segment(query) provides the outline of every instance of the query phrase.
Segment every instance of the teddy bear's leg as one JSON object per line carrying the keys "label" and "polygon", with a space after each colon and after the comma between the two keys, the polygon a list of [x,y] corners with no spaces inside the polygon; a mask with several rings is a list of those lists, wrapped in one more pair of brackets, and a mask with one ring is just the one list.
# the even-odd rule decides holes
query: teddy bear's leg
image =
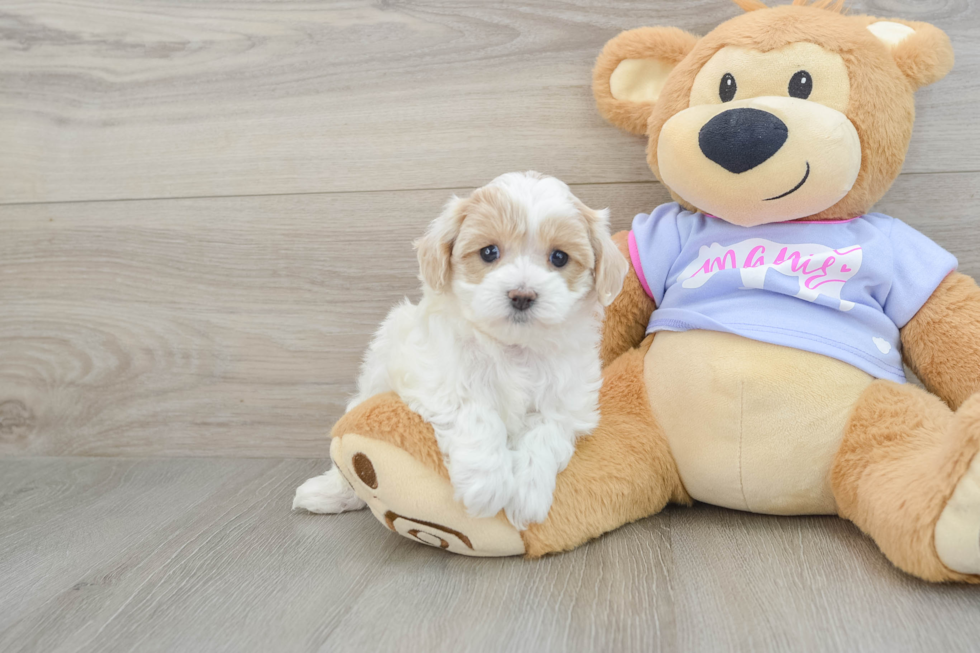
{"label": "teddy bear's leg", "polygon": [[605,369],[600,401],[601,421],[594,433],[577,441],[575,455],[557,479],[553,505],[546,520],[519,533],[506,519],[503,512],[492,518],[473,518],[453,498],[453,490],[431,427],[392,393],[372,397],[346,414],[334,427],[331,453],[334,463],[379,521],[403,536],[461,554],[475,556],[501,556],[523,554],[532,557],[570,549],[619,526],[658,512],[667,502],[690,503],[663,434],[652,413],[643,375],[644,361],[652,336],[639,348],[627,352]]}
{"label": "teddy bear's leg", "polygon": [[569,549],[625,524],[658,512],[669,502],[690,504],[691,500],[684,488],[662,429],[653,415],[644,379],[644,360],[653,338],[649,335],[639,348],[627,351],[604,370],[604,378],[600,396],[601,415],[599,424],[592,434],[577,441],[575,453],[566,468],[557,478],[553,504],[544,523],[530,525],[522,534],[528,558]]}
{"label": "teddy bear's leg", "polygon": [[957,581],[980,582],[980,567],[969,568],[960,561],[980,561],[980,456],[975,455],[980,447],[980,395],[973,395],[955,414],[937,397],[915,386],[880,380],[872,383],[860,398],[849,421],[832,470],[832,484],[840,515],[850,520],[871,536],[889,559],[902,570],[929,581]]}
{"label": "teddy bear's leg", "polygon": [[342,474],[360,500],[366,503],[376,518],[390,530],[409,539],[456,553],[473,556],[503,556],[524,554],[525,550],[520,534],[501,513],[491,518],[477,518],[469,515],[461,503],[454,501],[454,492],[431,426],[409,408],[396,394],[389,392],[372,397],[354,407],[339,420],[333,429],[330,453],[336,469]]}

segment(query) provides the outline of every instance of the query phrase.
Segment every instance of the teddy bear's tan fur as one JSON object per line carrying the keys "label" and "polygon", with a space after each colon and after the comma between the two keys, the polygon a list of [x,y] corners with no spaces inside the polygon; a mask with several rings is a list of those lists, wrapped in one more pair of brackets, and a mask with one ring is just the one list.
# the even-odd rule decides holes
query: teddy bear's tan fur
{"label": "teddy bear's tan fur", "polygon": [[[687,397],[697,385],[675,376],[686,362],[727,347],[737,365],[752,368],[756,358],[777,357],[820,375],[828,397],[783,401],[781,382],[751,368],[735,381],[744,402],[743,380],[764,395],[748,397],[782,419],[827,422],[815,439],[825,438],[824,462],[786,459],[805,475],[814,464],[822,478],[801,500],[767,504],[758,511],[779,513],[834,512],[858,525],[896,566],[925,580],[980,582],[980,575],[958,573],[945,565],[937,552],[936,526],[957,490],[980,449],[980,292],[973,280],[954,271],[901,331],[903,357],[929,390],[872,378],[840,361],[726,334],[700,331],[644,336],[654,305],[631,268],[622,292],[606,313],[601,354],[605,366],[600,424],[591,435],[580,440],[570,464],[558,477],[553,506],[546,521],[519,533],[525,555],[532,557],[567,550],[626,523],[658,512],[669,502],[689,504],[692,498],[679,473],[677,441],[678,411],[701,410],[706,422],[725,415],[724,392]],[[795,1],[792,6],[768,8],[757,0],[736,0],[748,13],[725,23],[701,39],[674,28],[642,28],[622,33],[607,44],[595,67],[593,86],[600,114],[619,127],[648,137],[648,162],[659,177],[657,140],[665,122],[688,107],[695,76],[714,54],[729,44],[767,53],[798,42],[814,43],[844,60],[851,85],[844,112],[860,136],[860,169],[851,191],[830,207],[806,217],[810,220],[861,216],[883,195],[900,171],[914,120],[913,92],[920,86],[940,79],[952,66],[952,48],[942,31],[922,23],[889,20],[890,29],[904,30],[903,37],[886,47],[868,27],[879,19],[839,13],[840,3]],[[391,498],[380,478],[402,473],[384,461],[386,450],[406,452],[428,473],[449,481],[430,427],[392,395],[383,395],[356,407],[336,424],[332,434],[337,442],[352,434],[379,443],[372,450],[381,474],[346,474],[357,492],[380,517]],[[430,517],[408,532],[427,543],[444,542],[466,533],[466,515],[448,499],[436,506],[419,495],[414,505],[425,506]],[[625,59],[641,61],[629,70],[669,71],[663,83],[646,87],[623,85],[617,99],[609,81]],[[468,537],[460,552],[521,551],[499,528],[481,541]],[[733,507],[755,510],[744,489]],[[718,376],[704,386],[719,388],[730,380]],[[616,243],[627,254],[626,234],[619,234]],[[686,387],[670,399],[674,380]],[[643,101],[623,99],[630,92]]]}
{"label": "teddy bear's tan fur", "polygon": [[[864,214],[882,197],[901,170],[915,118],[913,90],[940,79],[953,67],[953,54],[947,35],[930,24],[894,19],[888,21],[910,26],[916,31],[888,53],[867,29],[859,29],[878,20],[869,16],[845,16],[833,11],[800,6],[783,6],[749,13],[725,23],[701,39],[673,27],[640,28],[622,33],[607,44],[598,58],[593,77],[593,89],[600,112],[615,125],[639,135],[649,135],[647,159],[652,171],[659,177],[657,146],[661,127],[671,117],[688,107],[692,85],[699,70],[722,46],[735,45],[767,52],[798,42],[813,42],[844,58],[851,84],[851,99],[846,113],[861,138],[863,157],[858,180],[845,198],[809,219],[839,218]],[[625,59],[641,59],[650,57],[678,62],[654,105],[619,101],[611,95],[609,80],[616,67]],[[672,197],[688,210],[696,208],[672,191]]]}

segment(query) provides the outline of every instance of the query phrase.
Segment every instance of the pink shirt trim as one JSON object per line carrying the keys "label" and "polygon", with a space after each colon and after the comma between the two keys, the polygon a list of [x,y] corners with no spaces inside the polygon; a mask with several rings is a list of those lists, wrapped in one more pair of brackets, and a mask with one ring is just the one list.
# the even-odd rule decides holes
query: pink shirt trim
{"label": "pink shirt trim", "polygon": [[857,219],[863,216],[859,216],[852,218],[848,219],[826,220],[800,220],[787,222],[787,224],[838,224],[847,223]]}
{"label": "pink shirt trim", "polygon": [[642,265],[639,254],[638,249],[633,231],[631,230],[628,235],[628,245],[630,257],[632,264],[642,288],[650,298],[654,298],[653,294],[646,280],[642,269]]}
{"label": "pink shirt trim", "polygon": [[[794,220],[770,223],[763,223],[766,224],[838,224],[847,223],[864,216],[857,216],[855,217],[846,219],[824,220]],[[714,215],[705,213],[704,216],[720,220],[725,220]]]}

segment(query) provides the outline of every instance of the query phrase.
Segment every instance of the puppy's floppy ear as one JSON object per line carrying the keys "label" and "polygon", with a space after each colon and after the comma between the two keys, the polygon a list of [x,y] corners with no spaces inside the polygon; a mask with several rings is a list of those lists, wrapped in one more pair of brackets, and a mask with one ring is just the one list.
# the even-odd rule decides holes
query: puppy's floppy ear
{"label": "puppy's floppy ear", "polygon": [[443,292],[449,285],[451,278],[451,256],[453,244],[459,233],[469,199],[460,198],[454,195],[446,205],[441,215],[430,223],[424,236],[414,242],[417,251],[421,280],[437,292]]}
{"label": "puppy's floppy ear", "polygon": [[607,42],[597,60],[593,73],[593,91],[600,114],[615,126],[638,135],[646,135],[648,119],[670,72],[684,59],[697,43],[699,38],[676,27],[644,27],[623,32]]}
{"label": "puppy's floppy ear", "polygon": [[578,209],[584,218],[588,227],[589,237],[595,259],[594,271],[596,291],[600,302],[603,306],[609,306],[622,289],[625,277],[628,271],[628,263],[611,237],[609,225],[609,209],[604,209],[597,211],[586,206],[580,202],[576,202]]}
{"label": "puppy's floppy ear", "polygon": [[890,51],[899,69],[915,89],[939,81],[952,69],[954,62],[954,55],[950,39],[941,29],[927,23],[895,19],[874,21],[867,27]]}

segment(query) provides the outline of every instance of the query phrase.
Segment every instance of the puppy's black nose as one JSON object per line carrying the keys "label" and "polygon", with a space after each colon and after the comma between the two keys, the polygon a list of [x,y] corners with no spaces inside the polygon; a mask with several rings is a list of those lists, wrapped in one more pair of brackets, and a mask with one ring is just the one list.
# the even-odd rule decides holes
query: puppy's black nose
{"label": "puppy's black nose", "polygon": [[725,111],[715,116],[702,127],[699,133],[699,147],[706,157],[731,172],[737,174],[753,169],[770,158],[780,149],[787,139],[788,131],[787,125],[776,116],[768,112],[751,108],[738,108]]}
{"label": "puppy's black nose", "polygon": [[528,290],[511,290],[508,295],[512,305],[517,311],[524,311],[530,308],[535,301],[537,297],[535,292]]}

